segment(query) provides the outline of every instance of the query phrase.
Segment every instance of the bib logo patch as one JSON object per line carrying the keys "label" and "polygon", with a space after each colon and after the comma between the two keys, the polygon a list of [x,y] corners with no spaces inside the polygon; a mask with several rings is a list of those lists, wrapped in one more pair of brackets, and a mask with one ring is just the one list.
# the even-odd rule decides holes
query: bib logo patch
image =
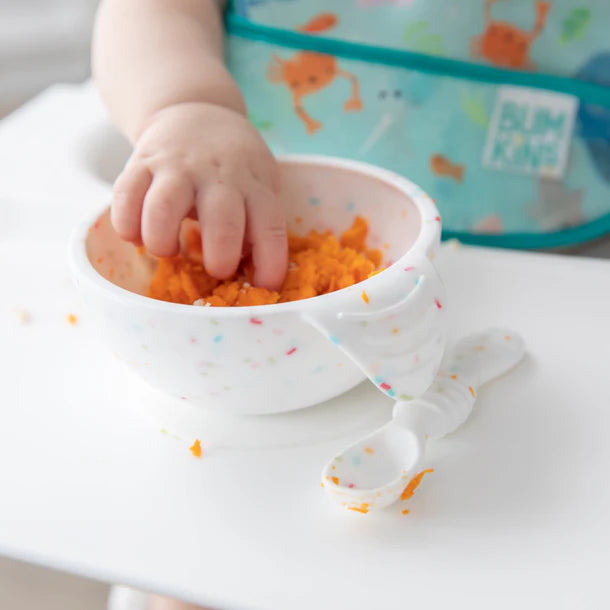
{"label": "bib logo patch", "polygon": [[561,178],[565,172],[578,104],[578,99],[573,96],[521,87],[504,86],[500,88],[496,101],[489,128],[483,158],[483,166],[495,170],[520,173],[555,179]]}

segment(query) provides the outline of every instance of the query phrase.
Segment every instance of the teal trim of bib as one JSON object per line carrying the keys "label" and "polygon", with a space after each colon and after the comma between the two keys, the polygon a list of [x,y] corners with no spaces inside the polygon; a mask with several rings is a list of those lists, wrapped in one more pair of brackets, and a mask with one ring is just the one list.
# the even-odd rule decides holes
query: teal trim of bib
{"label": "teal trim of bib", "polygon": [[500,235],[483,234],[479,235],[467,232],[451,231],[443,231],[442,236],[443,240],[455,239],[465,244],[481,246],[496,247],[511,249],[531,249],[540,250],[553,249],[577,245],[599,239],[610,232],[610,214],[606,214],[598,219],[575,228],[542,234],[516,233],[508,233]]}
{"label": "teal trim of bib", "polygon": [[228,33],[240,37],[295,49],[312,51],[350,59],[382,64],[389,66],[406,68],[439,75],[498,85],[512,85],[550,90],[575,96],[588,103],[610,107],[610,88],[593,83],[555,75],[508,70],[409,51],[350,42],[327,37],[318,37],[280,28],[254,23],[236,14],[229,9],[226,14],[225,22]]}

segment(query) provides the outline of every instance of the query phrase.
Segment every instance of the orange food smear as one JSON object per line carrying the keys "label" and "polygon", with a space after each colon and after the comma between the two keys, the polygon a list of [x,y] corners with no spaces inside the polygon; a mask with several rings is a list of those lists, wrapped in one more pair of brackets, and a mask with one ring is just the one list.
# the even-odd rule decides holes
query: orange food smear
{"label": "orange food smear", "polygon": [[381,251],[365,249],[368,225],[364,218],[356,217],[351,227],[338,238],[329,230],[323,233],[312,230],[305,237],[289,233],[289,268],[280,293],[251,285],[254,274],[254,266],[250,257],[243,260],[235,276],[229,280],[219,281],[210,276],[205,270],[202,260],[201,236],[199,229],[194,227],[187,232],[185,252],[174,257],[160,258],[156,272],[150,284],[148,295],[153,298],[176,303],[223,307],[273,304],[304,299],[325,294],[359,283],[379,271],[382,257]]}
{"label": "orange food smear", "polygon": [[196,439],[194,443],[190,448],[190,450],[193,456],[199,458],[202,456],[202,449],[201,444],[199,439]]}
{"label": "orange food smear", "polygon": [[338,477],[334,476],[332,476],[331,479],[334,484],[338,486],[339,485],[339,481]]}
{"label": "orange food smear", "polygon": [[78,321],[78,319],[76,315],[74,314],[68,314],[67,317],[67,322],[71,325],[76,325]]}
{"label": "orange food smear", "polygon": [[369,512],[368,508],[370,504],[365,503],[363,503],[358,507],[348,507],[348,509],[353,511],[358,512],[365,514]]}
{"label": "orange food smear", "polygon": [[428,469],[419,473],[413,477],[404,490],[401,495],[400,499],[404,501],[409,499],[413,496],[415,491],[421,482],[425,474],[430,473],[435,471],[432,469]]}
{"label": "orange food smear", "polygon": [[410,513],[410,510],[408,509],[404,509],[400,512],[404,515],[406,515]]}

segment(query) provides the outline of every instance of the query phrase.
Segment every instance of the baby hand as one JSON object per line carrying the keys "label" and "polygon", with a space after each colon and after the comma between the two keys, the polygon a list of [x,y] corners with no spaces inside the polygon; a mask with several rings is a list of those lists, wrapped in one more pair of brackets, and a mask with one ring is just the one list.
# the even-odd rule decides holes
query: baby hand
{"label": "baby hand", "polygon": [[252,248],[256,285],[271,289],[279,289],[284,280],[287,264],[287,237],[284,211],[277,194],[278,180],[275,160],[259,134],[246,118],[232,110],[206,103],[186,103],[168,107],[156,113],[139,137],[133,153],[115,184],[111,208],[112,225],[122,238],[135,243],[142,243],[151,254],[158,256],[170,256],[178,253],[180,222],[194,210],[201,226],[204,264],[208,273],[219,279],[227,279],[238,269],[244,246]]}

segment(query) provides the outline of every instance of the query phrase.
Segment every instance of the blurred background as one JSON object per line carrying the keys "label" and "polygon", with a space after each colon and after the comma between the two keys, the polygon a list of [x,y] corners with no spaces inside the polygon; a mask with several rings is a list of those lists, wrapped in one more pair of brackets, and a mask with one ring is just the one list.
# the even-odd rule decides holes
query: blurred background
{"label": "blurred background", "polygon": [[[6,115],[55,82],[83,82],[90,74],[90,43],[93,20],[98,0],[0,0],[0,117]],[[0,610],[101,610],[105,608],[108,589],[106,585],[10,560],[0,557]]]}
{"label": "blurred background", "polygon": [[0,116],[5,115],[54,82],[80,82],[89,76],[89,51],[93,19],[98,0],[0,0]]}

